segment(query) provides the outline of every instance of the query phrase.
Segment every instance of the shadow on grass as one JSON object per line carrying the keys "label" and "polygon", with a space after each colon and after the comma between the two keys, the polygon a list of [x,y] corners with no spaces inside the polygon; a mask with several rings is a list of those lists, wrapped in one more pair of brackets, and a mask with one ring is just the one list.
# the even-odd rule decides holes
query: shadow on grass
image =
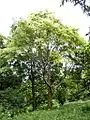
{"label": "shadow on grass", "polygon": [[87,104],[83,106],[82,109],[83,112],[90,112],[90,104]]}

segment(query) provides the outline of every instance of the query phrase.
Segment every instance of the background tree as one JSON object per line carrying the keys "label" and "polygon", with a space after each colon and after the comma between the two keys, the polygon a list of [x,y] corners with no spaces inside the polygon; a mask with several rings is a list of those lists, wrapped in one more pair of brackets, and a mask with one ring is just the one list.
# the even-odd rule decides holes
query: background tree
{"label": "background tree", "polygon": [[61,6],[62,5],[66,4],[64,3],[66,2],[70,2],[74,4],[74,6],[79,5],[80,5],[80,6],[84,13],[85,12],[89,17],[90,15],[90,7],[89,0],[62,0]]}

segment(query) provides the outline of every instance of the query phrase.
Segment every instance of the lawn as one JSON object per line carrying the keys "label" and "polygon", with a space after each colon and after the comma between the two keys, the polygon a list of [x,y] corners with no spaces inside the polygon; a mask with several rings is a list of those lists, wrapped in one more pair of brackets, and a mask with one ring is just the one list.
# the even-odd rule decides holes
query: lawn
{"label": "lawn", "polygon": [[51,110],[39,110],[32,112],[26,113],[22,113],[13,117],[13,118],[8,117],[7,119],[6,116],[4,116],[0,119],[3,120],[90,120],[90,101],[85,101],[87,102],[74,102],[63,105],[65,106],[60,106],[60,108]]}

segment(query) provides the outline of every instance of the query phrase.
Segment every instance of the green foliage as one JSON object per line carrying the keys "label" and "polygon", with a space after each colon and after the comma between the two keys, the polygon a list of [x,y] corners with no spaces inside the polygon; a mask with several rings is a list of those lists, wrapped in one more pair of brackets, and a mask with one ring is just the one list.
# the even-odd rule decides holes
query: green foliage
{"label": "green foliage", "polygon": [[1,49],[5,47],[5,39],[6,39],[1,33],[0,36],[0,47]]}
{"label": "green foliage", "polygon": [[[86,47],[83,45],[86,45],[85,41],[81,38],[76,29],[62,24],[60,20],[55,18],[54,14],[47,11],[39,11],[41,12],[36,12],[31,14],[25,19],[21,19],[14,24],[12,25],[9,39],[3,48],[0,49],[0,88],[1,96],[0,100],[3,106],[11,109],[15,108],[18,111],[22,109],[28,111],[27,108],[34,110],[39,108],[45,110],[47,103],[50,109],[54,103],[53,104],[53,100],[59,101],[60,104],[64,104],[67,101],[73,101],[81,99],[88,93],[89,93],[89,89],[85,89],[88,88],[89,84],[87,83],[87,79],[89,76],[89,67],[88,69],[89,61],[89,57],[87,57],[89,47],[90,46]],[[56,101],[57,105],[53,107],[59,106],[57,101]],[[83,60],[84,60],[85,65],[83,65]],[[85,47],[86,53],[84,50],[84,46]],[[83,58],[83,54],[85,57]]]}
{"label": "green foliage", "polygon": [[59,88],[59,90],[57,92],[57,98],[59,102],[59,103],[63,105],[66,101],[66,89],[64,88]]}
{"label": "green foliage", "polygon": [[65,105],[60,107],[60,108],[52,110],[40,110],[28,113],[22,113],[18,115],[16,115],[12,118],[6,114],[4,114],[1,118],[1,114],[0,113],[1,120],[7,120],[5,119],[14,120],[25,120],[23,119],[30,120],[47,120],[45,119],[50,120],[89,120],[90,116],[89,112],[89,108],[87,108],[87,105],[90,105],[90,101],[85,101],[87,102],[80,101],[82,102],[78,101],[80,102],[69,103],[71,104],[65,104]]}
{"label": "green foliage", "polygon": [[20,96],[20,92],[18,95],[18,91],[10,89],[6,89],[5,91],[1,91],[0,94],[1,98],[0,96],[0,104],[1,102],[3,106],[9,109],[18,108],[16,107],[21,108],[24,106],[22,105],[26,103],[24,103],[24,98],[22,94]]}

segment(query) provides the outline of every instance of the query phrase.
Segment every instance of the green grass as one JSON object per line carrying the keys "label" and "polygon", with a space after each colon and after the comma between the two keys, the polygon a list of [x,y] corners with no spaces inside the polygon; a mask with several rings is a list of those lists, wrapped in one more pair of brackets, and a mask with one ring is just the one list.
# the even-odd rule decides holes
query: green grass
{"label": "green grass", "polygon": [[86,101],[88,102],[76,102],[65,104],[64,106],[60,106],[60,107],[59,109],[47,110],[39,110],[32,112],[28,113],[24,113],[17,115],[13,118],[12,119],[8,117],[9,118],[4,117],[0,119],[3,120],[90,120],[90,101]]}

